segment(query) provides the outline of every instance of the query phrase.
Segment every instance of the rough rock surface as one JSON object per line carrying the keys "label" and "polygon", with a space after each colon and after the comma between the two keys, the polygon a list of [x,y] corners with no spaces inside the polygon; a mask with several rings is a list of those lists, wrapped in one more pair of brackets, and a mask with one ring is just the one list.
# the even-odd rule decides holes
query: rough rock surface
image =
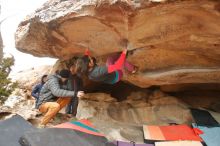
{"label": "rough rock surface", "polygon": [[152,85],[162,85],[188,83],[220,83],[220,2],[212,0],[192,0],[164,1],[153,0],[149,1],[137,0],[116,0],[112,1],[104,0],[89,0],[85,1],[73,0],[50,0],[23,21],[19,26],[16,33],[16,48],[21,51],[32,54],[36,56],[48,56],[63,59],[68,59],[73,56],[83,54],[86,48],[91,48],[92,54],[97,57],[109,55],[112,53],[119,52],[127,45],[129,50],[128,60],[139,67],[139,72],[135,75],[127,75],[124,79],[135,85],[142,87],[148,87]]}
{"label": "rough rock surface", "polygon": [[[128,99],[121,102],[116,102],[115,99],[108,95],[107,94],[99,93],[88,94],[88,98],[82,99],[79,105],[79,111],[77,114],[77,118],[82,119],[94,118],[102,120],[123,122],[124,123],[136,125],[142,125],[143,123],[152,124],[158,124],[177,123],[181,124],[182,123],[188,123],[193,119],[190,116],[190,112],[187,105],[183,102],[174,97],[166,95],[161,92],[157,91],[157,92],[149,96],[142,96],[142,98],[137,99],[136,97],[131,95]],[[135,94],[142,94],[140,92]]]}
{"label": "rough rock surface", "polygon": [[0,119],[4,119],[8,118],[12,115],[17,114],[21,116],[26,120],[35,119],[37,114],[39,114],[39,111],[36,109],[34,109],[35,100],[32,97],[31,99],[30,93],[24,92],[24,90],[20,89],[16,89],[9,97],[2,106],[1,104],[0,107]]}
{"label": "rough rock surface", "polygon": [[33,68],[27,70],[21,71],[15,74],[10,75],[10,79],[11,77],[13,81],[17,81],[19,85],[19,88],[23,89],[27,89],[31,90],[34,85],[36,85],[36,83],[40,83],[41,77],[46,74],[48,74],[49,75],[53,68],[52,67],[52,66],[47,65],[49,66],[41,66],[34,68]]}

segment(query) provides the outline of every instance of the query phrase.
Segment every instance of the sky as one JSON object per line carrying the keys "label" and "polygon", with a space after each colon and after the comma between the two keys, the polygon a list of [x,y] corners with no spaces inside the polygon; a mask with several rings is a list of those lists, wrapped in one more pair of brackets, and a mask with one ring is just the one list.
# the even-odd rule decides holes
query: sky
{"label": "sky", "polygon": [[1,27],[1,31],[3,39],[4,47],[4,52],[6,55],[11,54],[15,57],[15,64],[12,69],[12,73],[15,73],[24,70],[43,65],[51,65],[55,63],[56,59],[44,57],[44,58],[37,57],[31,56],[33,55],[23,53],[19,51],[15,48],[14,34],[16,30],[18,25],[27,15],[32,13],[44,3],[48,0],[0,0],[1,7],[1,11],[0,20],[4,19],[5,17],[9,17],[2,23]]}

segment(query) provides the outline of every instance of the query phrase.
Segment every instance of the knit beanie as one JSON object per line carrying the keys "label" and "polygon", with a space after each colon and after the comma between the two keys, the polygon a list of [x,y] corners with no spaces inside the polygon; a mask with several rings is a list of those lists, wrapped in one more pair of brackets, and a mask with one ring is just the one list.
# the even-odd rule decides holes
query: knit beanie
{"label": "knit beanie", "polygon": [[70,75],[70,71],[66,69],[62,69],[59,74],[62,78],[69,78]]}

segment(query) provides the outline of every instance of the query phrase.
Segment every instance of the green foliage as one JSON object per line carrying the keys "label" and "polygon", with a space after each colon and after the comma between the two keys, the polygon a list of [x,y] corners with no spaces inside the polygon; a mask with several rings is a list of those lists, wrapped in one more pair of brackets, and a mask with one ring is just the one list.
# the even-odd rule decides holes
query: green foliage
{"label": "green foliage", "polygon": [[5,101],[7,98],[17,86],[18,85],[17,83],[13,83],[10,78],[8,78],[9,75],[11,71],[11,68],[14,64],[14,58],[12,57],[6,57],[8,58],[3,58],[2,62],[0,64],[0,101]]}

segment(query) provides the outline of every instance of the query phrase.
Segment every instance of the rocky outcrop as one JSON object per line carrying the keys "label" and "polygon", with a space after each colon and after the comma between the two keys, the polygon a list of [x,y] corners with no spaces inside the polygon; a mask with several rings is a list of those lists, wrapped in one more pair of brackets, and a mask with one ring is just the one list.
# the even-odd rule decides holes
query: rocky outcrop
{"label": "rocky outcrop", "polygon": [[140,87],[148,87],[152,85],[161,85],[189,83],[220,83],[220,77],[220,2],[211,0],[185,0],[156,2],[150,1],[134,0],[116,0],[112,1],[104,0],[92,0],[88,1],[68,0],[50,0],[34,13],[26,18],[19,26],[16,33],[16,48],[21,51],[32,54],[36,56],[45,56],[54,57],[62,59],[68,59],[75,55],[83,54],[86,48],[90,48],[93,55],[97,57],[103,57],[112,53],[119,52],[127,45],[129,51],[128,60],[139,67],[139,72],[135,75],[127,75],[124,79],[131,83]]}
{"label": "rocky outcrop", "polygon": [[21,116],[26,120],[35,119],[37,114],[39,114],[39,111],[36,109],[34,109],[35,101],[34,99],[30,97],[30,93],[27,93],[27,91],[23,92],[25,91],[21,89],[16,89],[8,98],[4,103],[4,104],[0,106],[0,119],[6,119],[13,115],[17,114]]}
{"label": "rocky outcrop", "polygon": [[21,71],[15,74],[11,74],[10,77],[13,81],[18,83],[19,84],[19,88],[21,88],[27,90],[31,90],[34,85],[36,85],[36,84],[41,82],[41,77],[44,75],[48,75],[53,71],[53,67],[48,65],[46,66],[41,66],[34,68],[29,69],[27,70]]}
{"label": "rocky outcrop", "polygon": [[[184,123],[186,124],[191,122],[192,118],[189,110],[187,104],[176,98],[165,94],[159,91],[157,91],[151,95],[145,96],[141,96],[144,94],[141,92],[132,92],[128,99],[121,102],[116,102],[115,99],[108,95],[107,94],[99,93],[87,94],[88,97],[80,100],[80,103],[78,108],[79,110],[77,114],[77,118],[82,119],[88,119],[88,118],[104,120],[113,122],[115,121],[128,124],[139,125],[141,126],[143,123],[150,124],[157,124],[161,125],[171,123],[180,123],[178,124]],[[141,95],[139,98],[136,96]]]}

